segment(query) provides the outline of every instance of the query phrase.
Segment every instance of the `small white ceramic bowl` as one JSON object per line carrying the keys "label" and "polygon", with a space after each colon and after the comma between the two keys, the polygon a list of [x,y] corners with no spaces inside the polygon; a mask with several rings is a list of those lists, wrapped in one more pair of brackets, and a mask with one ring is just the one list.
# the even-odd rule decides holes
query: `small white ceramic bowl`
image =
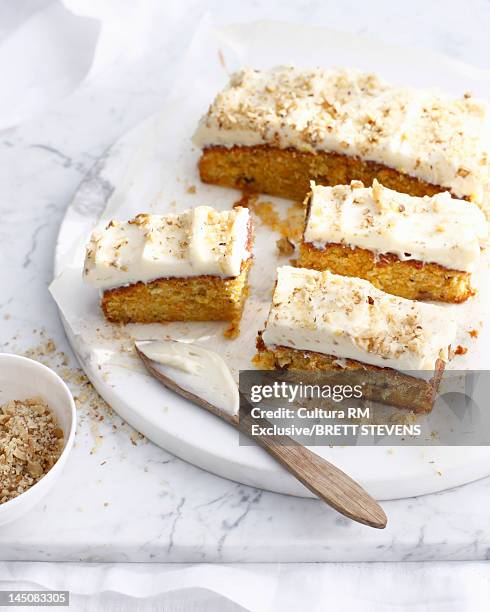
{"label": "small white ceramic bowl", "polygon": [[59,427],[64,431],[64,449],[58,461],[44,477],[28,490],[17,497],[0,505],[0,525],[4,525],[22,516],[37,504],[47,494],[61,474],[74,442],[76,427],[76,410],[73,398],[68,388],[61,378],[49,368],[33,360],[12,354],[0,353],[0,405],[12,399],[22,400],[35,396],[41,396],[48,404],[56,416]]}

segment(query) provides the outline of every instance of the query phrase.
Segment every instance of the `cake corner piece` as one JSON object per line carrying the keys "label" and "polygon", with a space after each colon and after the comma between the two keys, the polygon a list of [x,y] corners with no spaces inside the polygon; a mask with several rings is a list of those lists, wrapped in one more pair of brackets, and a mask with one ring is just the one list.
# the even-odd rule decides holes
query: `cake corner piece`
{"label": "cake corner piece", "polygon": [[490,180],[489,164],[484,139],[488,110],[485,103],[469,96],[453,97],[434,91],[422,91],[392,86],[372,74],[350,69],[301,69],[290,66],[282,66],[266,70],[244,69],[232,75],[227,86],[217,94],[208,111],[201,120],[192,140],[203,151],[198,165],[202,182],[278,196],[300,201],[307,190],[310,179],[325,185],[347,184],[352,180],[360,180],[370,185],[375,178],[387,187],[416,196],[432,195],[447,189],[456,197],[475,202],[486,210]]}
{"label": "cake corner piece", "polygon": [[106,319],[113,323],[163,323],[177,321],[229,321],[231,326],[225,331],[225,336],[231,338],[239,334],[239,325],[248,292],[248,275],[252,264],[253,228],[249,211],[242,207],[221,211],[203,206],[177,214],[165,215],[140,215],[125,223],[112,221],[99,230],[94,231],[87,249],[84,271],[85,280],[102,290],[101,307]]}
{"label": "cake corner piece", "polygon": [[464,302],[475,293],[472,283],[472,275],[480,260],[480,251],[488,236],[488,225],[483,213],[476,205],[453,198],[448,192],[422,198],[400,193],[385,187],[375,180],[371,187],[365,187],[362,182],[354,181],[349,185],[328,187],[312,184],[307,201],[305,225],[298,263],[301,267],[330,271],[337,274],[362,278],[369,281],[382,290],[409,299],[430,300],[454,303]]}
{"label": "cake corner piece", "polygon": [[456,324],[440,306],[415,302],[384,293],[365,280],[336,275],[331,273],[285,266],[278,269],[278,278],[265,328],[257,337],[257,353],[253,361],[255,366],[264,370],[285,369],[321,372],[342,371],[359,372],[363,381],[374,385],[375,395],[367,398],[416,412],[430,412],[456,332]]}

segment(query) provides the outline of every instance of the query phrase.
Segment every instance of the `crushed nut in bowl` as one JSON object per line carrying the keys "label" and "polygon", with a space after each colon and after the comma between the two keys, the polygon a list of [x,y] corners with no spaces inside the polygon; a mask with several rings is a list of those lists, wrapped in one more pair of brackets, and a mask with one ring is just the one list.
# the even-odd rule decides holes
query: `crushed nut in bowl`
{"label": "crushed nut in bowl", "polygon": [[0,406],[0,503],[6,502],[16,497],[28,489],[41,479],[49,471],[59,458],[62,452],[64,444],[64,433],[58,426],[56,418],[46,402],[41,397],[34,397],[23,400],[12,400]]}
{"label": "crushed nut in bowl", "polygon": [[[73,445],[76,431],[76,410],[73,397],[64,381],[51,369],[34,360],[12,354],[0,353],[0,526],[20,518],[37,505],[48,493],[61,475]],[[49,512],[49,500],[44,510]]]}

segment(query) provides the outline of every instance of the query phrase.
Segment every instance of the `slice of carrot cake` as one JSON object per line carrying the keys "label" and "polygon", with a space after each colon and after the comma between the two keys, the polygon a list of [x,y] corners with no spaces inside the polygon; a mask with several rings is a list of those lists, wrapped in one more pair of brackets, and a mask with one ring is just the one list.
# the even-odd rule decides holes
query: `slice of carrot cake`
{"label": "slice of carrot cake", "polygon": [[94,231],[87,248],[84,274],[86,281],[103,290],[101,306],[106,317],[110,322],[135,323],[223,320],[236,323],[240,320],[247,293],[247,278],[252,260],[252,224],[248,209],[239,207],[221,212],[203,205],[178,214],[160,215],[141,214],[127,222],[111,221],[102,228]]}
{"label": "slice of carrot cake", "polygon": [[481,210],[474,204],[453,198],[447,191],[433,196],[415,197],[388,189],[375,180],[372,187],[366,188],[359,182],[331,187],[318,186],[313,183],[307,201],[306,223],[298,263],[300,267],[327,270],[339,274],[367,279],[383,291],[411,299],[425,299],[449,302],[463,302],[473,294],[471,279],[480,259],[481,246],[488,234],[487,222]]}
{"label": "slice of carrot cake", "polygon": [[301,200],[308,189],[310,179],[325,185],[349,184],[352,179],[371,185],[375,178],[387,187],[416,196],[430,195],[447,189],[456,197],[471,200],[483,205],[489,189],[490,123],[486,105],[467,94],[457,99],[434,91],[417,90],[391,86],[374,75],[351,69],[300,69],[292,67],[278,67],[268,70],[245,69],[233,74],[227,87],[217,95],[194,135],[194,142],[203,149],[199,165],[202,181],[210,183]]}
{"label": "slice of carrot cake", "polygon": [[358,370],[360,379],[368,390],[363,397],[420,412],[430,411],[456,332],[456,325],[444,307],[409,300],[384,293],[365,280],[307,269],[285,266],[279,268],[272,304],[265,329],[258,337],[258,353],[253,362],[261,369],[286,369],[311,371]]}

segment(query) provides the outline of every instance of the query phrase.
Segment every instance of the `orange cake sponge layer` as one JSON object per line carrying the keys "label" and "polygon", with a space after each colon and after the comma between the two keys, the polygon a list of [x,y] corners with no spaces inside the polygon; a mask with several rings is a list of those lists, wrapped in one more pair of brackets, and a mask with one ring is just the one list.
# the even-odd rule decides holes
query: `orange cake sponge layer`
{"label": "orange cake sponge layer", "polygon": [[215,276],[199,276],[183,278],[163,278],[145,283],[139,282],[128,286],[120,287],[104,291],[101,303],[104,314],[109,321],[119,323],[156,323],[175,321],[225,321],[238,322],[241,317],[248,291],[247,279],[252,260],[250,259],[243,263],[241,275],[233,278],[223,278]]}
{"label": "orange cake sponge layer", "polygon": [[321,186],[311,183],[311,189],[306,201],[307,205],[303,235],[298,262],[299,267],[314,269],[320,271],[328,270],[337,274],[365,279],[381,290],[408,299],[424,299],[456,303],[467,300],[474,292],[471,285],[472,275],[480,260],[482,247],[488,235],[488,227],[483,212],[474,204],[453,198],[446,192],[420,198],[386,188],[375,179],[371,187],[365,187],[362,182],[354,181],[349,185]]}
{"label": "orange cake sponge layer", "polygon": [[430,300],[454,303],[464,302],[475,293],[471,285],[471,273],[449,269],[434,263],[426,263],[414,260],[401,260],[394,254],[384,254],[377,257],[371,251],[357,247],[353,248],[340,244],[327,244],[322,250],[309,243],[301,243],[298,266],[322,271],[327,270],[340,275],[362,278],[369,281],[376,287],[388,293],[409,299],[420,300]]}
{"label": "orange cake sponge layer", "polygon": [[253,361],[257,368],[264,370],[284,369],[297,371],[322,372],[337,372],[348,371],[350,375],[357,371],[359,375],[358,381],[354,380],[349,375],[349,384],[363,384],[363,398],[419,413],[429,413],[432,409],[443,373],[445,365],[442,360],[438,360],[435,365],[434,376],[428,380],[413,377],[390,368],[382,368],[351,359],[341,359],[333,356],[311,351],[298,350],[283,346],[266,347],[259,334],[257,345],[258,351]]}
{"label": "orange cake sponge layer", "polygon": [[302,201],[309,190],[311,179],[320,185],[333,186],[340,184],[349,184],[353,179],[371,185],[375,178],[386,187],[415,196],[433,195],[445,189],[439,186],[431,184],[378,163],[332,152],[307,152],[289,148],[284,149],[266,145],[254,146],[209,146],[204,149],[199,162],[200,178],[204,182],[257,193],[264,193],[298,201]]}
{"label": "orange cake sponge layer", "polygon": [[484,101],[473,98],[470,94],[454,97],[433,89],[427,91],[393,85],[372,74],[349,68],[324,69],[320,67],[310,69],[281,65],[266,70],[246,68],[231,74],[228,84],[218,93],[197,126],[193,141],[202,150],[201,173],[203,181],[301,200],[310,179],[325,185],[344,184],[356,179],[370,185],[375,177],[387,187],[413,195],[425,195],[448,190],[456,197],[471,200],[486,209],[489,189],[489,173],[487,137],[488,108]]}

